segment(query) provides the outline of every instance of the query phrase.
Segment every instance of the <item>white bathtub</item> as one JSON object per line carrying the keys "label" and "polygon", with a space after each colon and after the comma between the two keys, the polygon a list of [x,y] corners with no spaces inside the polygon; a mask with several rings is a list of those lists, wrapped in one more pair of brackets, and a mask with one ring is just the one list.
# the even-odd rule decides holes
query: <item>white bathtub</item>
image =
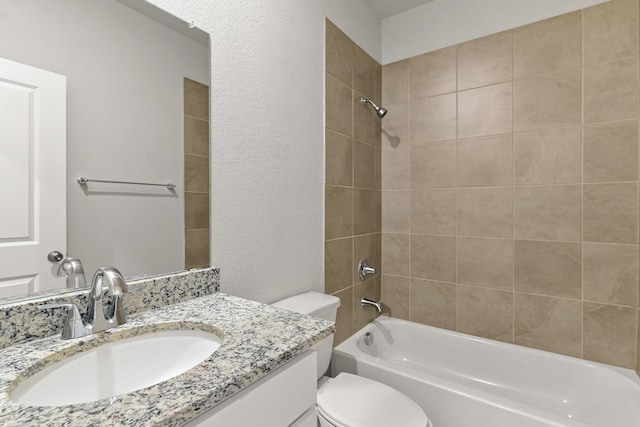
{"label": "white bathtub", "polygon": [[[386,317],[381,317],[365,327],[334,349],[331,373],[349,372],[383,382],[403,392],[415,400],[425,411],[435,427],[595,427],[640,427],[640,381],[634,371],[481,338]],[[367,331],[373,335],[373,343],[366,346],[364,338]]]}

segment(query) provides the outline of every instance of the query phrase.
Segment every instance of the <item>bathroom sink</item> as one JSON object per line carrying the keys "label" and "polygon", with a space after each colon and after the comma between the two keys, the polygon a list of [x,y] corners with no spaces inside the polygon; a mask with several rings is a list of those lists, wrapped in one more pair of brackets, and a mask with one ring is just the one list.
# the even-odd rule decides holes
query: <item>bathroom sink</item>
{"label": "bathroom sink", "polygon": [[154,332],[110,342],[73,355],[46,367],[20,382],[9,395],[10,400],[16,403],[33,406],[59,406],[90,402],[142,389],[167,380],[187,371],[202,362],[220,347],[222,339],[215,334],[203,331],[186,329]]}

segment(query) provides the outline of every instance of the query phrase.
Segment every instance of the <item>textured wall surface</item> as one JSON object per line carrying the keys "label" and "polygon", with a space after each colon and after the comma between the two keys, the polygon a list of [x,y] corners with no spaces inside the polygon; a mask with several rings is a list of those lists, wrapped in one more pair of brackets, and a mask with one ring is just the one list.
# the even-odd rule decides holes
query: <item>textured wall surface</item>
{"label": "textured wall surface", "polygon": [[221,282],[225,292],[267,302],[312,289],[323,291],[323,282],[324,120],[324,35],[325,15],[351,16],[348,28],[366,28],[377,23],[366,21],[367,13],[348,15],[338,2],[296,1],[204,1],[153,0],[154,4],[199,27],[211,35],[211,154],[211,264],[222,268]]}

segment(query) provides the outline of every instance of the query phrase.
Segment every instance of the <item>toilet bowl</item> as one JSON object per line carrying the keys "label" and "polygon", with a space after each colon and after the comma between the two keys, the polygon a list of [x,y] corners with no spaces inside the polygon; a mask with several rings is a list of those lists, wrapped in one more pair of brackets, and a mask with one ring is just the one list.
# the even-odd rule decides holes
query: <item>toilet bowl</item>
{"label": "toilet bowl", "polygon": [[[347,373],[340,373],[334,378],[328,378],[324,376],[329,367],[333,343],[333,334],[314,346],[318,354],[318,368],[317,372],[318,386],[316,406],[319,427],[387,427],[391,426],[414,427],[433,427],[427,416],[417,403],[404,394],[385,384],[363,377]],[[336,297],[316,292],[309,292],[276,302],[272,306],[321,318],[335,322],[340,300]]]}

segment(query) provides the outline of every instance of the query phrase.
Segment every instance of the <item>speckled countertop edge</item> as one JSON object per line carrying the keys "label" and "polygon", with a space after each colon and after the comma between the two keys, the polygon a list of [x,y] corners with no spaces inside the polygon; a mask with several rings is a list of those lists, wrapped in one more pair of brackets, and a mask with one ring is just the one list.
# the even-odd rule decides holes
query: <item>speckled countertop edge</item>
{"label": "speckled countertop edge", "polygon": [[[87,289],[73,291],[65,290],[36,295],[0,304],[0,349],[14,345],[59,334],[62,328],[66,314],[65,310],[50,310],[42,311],[37,308],[38,304],[65,303],[75,303],[82,311],[87,305]],[[126,297],[126,309],[129,314],[137,313],[181,302],[217,292],[220,287],[220,269],[215,267],[209,267],[157,276],[126,282],[129,286],[129,292]]]}
{"label": "speckled countertop edge", "polygon": [[[35,425],[86,426],[102,425],[119,426],[179,426],[201,414],[301,354],[334,331],[333,323],[220,293],[216,293],[173,305],[133,315],[125,326],[81,339],[64,341],[55,336],[9,347],[0,351],[0,424],[7,427]],[[55,352],[63,352],[81,341],[89,346],[109,341],[115,333],[122,338],[174,326],[179,321],[189,328],[201,323],[208,329],[212,327],[221,331],[225,338],[219,349],[202,363],[185,373],[164,382],[142,390],[95,402],[59,407],[30,407],[13,403],[8,399],[7,390],[20,373],[47,357],[52,361],[56,360]]]}

